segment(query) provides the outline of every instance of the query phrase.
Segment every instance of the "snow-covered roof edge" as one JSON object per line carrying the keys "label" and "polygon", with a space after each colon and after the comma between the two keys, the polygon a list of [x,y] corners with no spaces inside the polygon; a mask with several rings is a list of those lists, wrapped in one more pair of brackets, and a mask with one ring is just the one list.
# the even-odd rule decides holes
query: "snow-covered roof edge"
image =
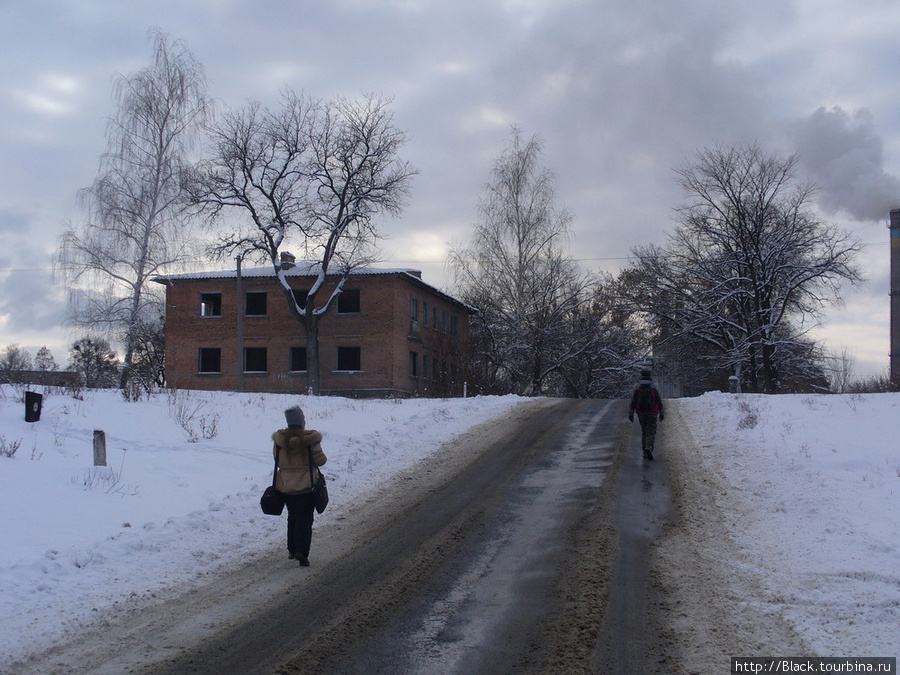
{"label": "snow-covered roof edge", "polygon": [[[349,276],[379,276],[394,275],[403,276],[414,283],[464,308],[471,313],[478,313],[477,309],[426,282],[421,277],[422,271],[412,268],[388,268],[360,267],[351,271]],[[171,281],[199,280],[208,279],[237,279],[237,269],[230,269],[154,276],[151,280],[164,285]],[[287,269],[282,269],[282,273],[287,277],[316,277],[319,272],[319,265],[315,263],[305,263],[299,262]],[[276,278],[275,270],[269,266],[250,268],[241,268],[241,278]],[[340,276],[336,274],[329,274],[330,277]]]}

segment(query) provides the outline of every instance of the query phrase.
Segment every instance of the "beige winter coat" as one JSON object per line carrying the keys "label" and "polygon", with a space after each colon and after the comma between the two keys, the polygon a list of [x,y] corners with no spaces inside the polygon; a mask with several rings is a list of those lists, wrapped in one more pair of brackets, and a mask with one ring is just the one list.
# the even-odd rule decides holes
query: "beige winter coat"
{"label": "beige winter coat", "polygon": [[[312,460],[314,467],[325,465],[327,459],[320,445],[323,436],[316,430],[306,430],[300,427],[289,427],[276,431],[272,436],[274,443],[273,454],[281,447],[278,457],[279,468],[275,487],[281,492],[287,494],[307,493],[311,491],[311,483],[309,473],[309,453],[311,452]],[[318,467],[314,468],[315,474],[314,479],[318,478]]]}

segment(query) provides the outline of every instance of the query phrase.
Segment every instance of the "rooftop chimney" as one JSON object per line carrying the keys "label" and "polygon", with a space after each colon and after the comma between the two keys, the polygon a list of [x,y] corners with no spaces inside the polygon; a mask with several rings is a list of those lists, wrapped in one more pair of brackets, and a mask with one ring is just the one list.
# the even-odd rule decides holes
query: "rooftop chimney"
{"label": "rooftop chimney", "polygon": [[[288,252],[284,251],[280,253],[281,269],[286,270],[290,269],[295,267],[295,263],[296,259],[294,255]],[[900,217],[900,211],[898,211],[898,217]]]}

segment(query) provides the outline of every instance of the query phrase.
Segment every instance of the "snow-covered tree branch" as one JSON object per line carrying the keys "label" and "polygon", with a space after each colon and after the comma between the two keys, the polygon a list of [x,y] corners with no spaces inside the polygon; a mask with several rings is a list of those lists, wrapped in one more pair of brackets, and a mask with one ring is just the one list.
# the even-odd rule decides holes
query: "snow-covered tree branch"
{"label": "snow-covered tree branch", "polygon": [[657,323],[660,344],[702,343],[704,355],[740,377],[751,391],[778,392],[784,377],[797,370],[802,356],[811,357],[818,352],[805,335],[829,303],[840,301],[840,285],[845,282],[859,283],[862,276],[852,262],[861,245],[853,236],[821,221],[813,212],[811,202],[813,187],[795,181],[796,156],[785,159],[768,155],[757,145],[729,147],[718,146],[698,153],[695,162],[677,170],[687,200],[679,210],[680,222],[665,248],[647,247],[634,249],[636,263],[627,273],[633,284],[625,284],[634,307],[652,315]]}
{"label": "snow-covered tree branch", "polygon": [[[269,109],[252,102],[243,109],[227,112],[212,130],[213,150],[194,195],[194,203],[204,208],[221,233],[213,250],[218,255],[254,256],[272,265],[287,302],[306,333],[310,392],[319,393],[318,329],[354,269],[373,262],[380,234],[378,217],[398,214],[402,211],[415,170],[398,155],[407,138],[394,124],[389,99],[367,93],[358,99],[314,100],[303,94],[285,90],[280,108]],[[301,303],[285,276],[280,256],[291,244],[317,275]],[[338,279],[330,292],[322,293],[326,278]],[[239,214],[238,220],[225,218],[231,212]]]}

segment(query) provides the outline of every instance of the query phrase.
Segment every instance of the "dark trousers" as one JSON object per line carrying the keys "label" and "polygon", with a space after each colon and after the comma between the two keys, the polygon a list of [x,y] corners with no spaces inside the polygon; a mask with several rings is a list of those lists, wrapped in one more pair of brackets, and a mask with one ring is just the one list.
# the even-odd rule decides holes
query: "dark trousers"
{"label": "dark trousers", "polygon": [[288,513],[287,536],[287,547],[290,554],[298,553],[308,557],[310,551],[314,513],[314,497],[311,493],[288,494],[284,496]]}
{"label": "dark trousers", "polygon": [[658,415],[653,413],[638,413],[638,418],[642,432],[642,450],[648,450],[652,451],[654,449],[655,437],[657,430],[657,425]]}

